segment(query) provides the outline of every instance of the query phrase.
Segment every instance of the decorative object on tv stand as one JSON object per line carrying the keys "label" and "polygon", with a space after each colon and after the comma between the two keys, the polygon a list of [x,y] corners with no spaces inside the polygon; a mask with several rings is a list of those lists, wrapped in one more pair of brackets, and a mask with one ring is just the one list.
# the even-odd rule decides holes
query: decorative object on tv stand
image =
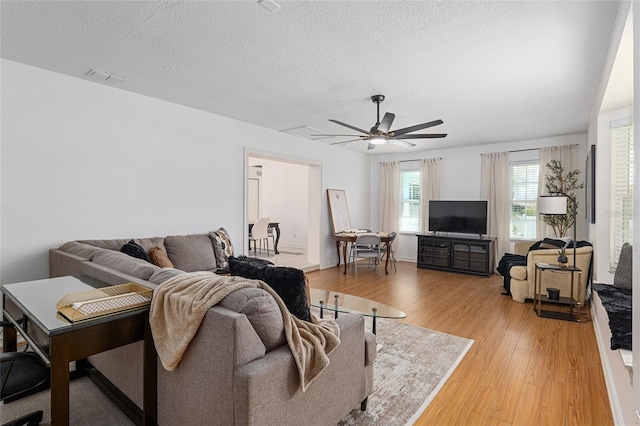
{"label": "decorative object on tv stand", "polygon": [[[551,195],[541,196],[539,199],[539,213],[543,215],[552,216],[568,216],[570,212],[572,216],[571,223],[575,225],[577,209],[576,208],[570,209],[570,205],[576,206],[576,199],[567,194],[563,193],[557,193]],[[573,226],[573,267],[576,268],[576,226]]]}
{"label": "decorative object on tv stand", "polygon": [[[539,213],[543,215],[542,220],[547,224],[553,228],[556,237],[560,238],[564,237],[569,229],[573,226],[575,231],[576,214],[578,207],[578,203],[575,196],[575,190],[584,188],[584,183],[578,183],[578,177],[580,170],[566,171],[561,161],[554,159],[545,165],[550,169],[551,173],[545,177],[545,187],[548,194],[564,196],[568,197],[564,211],[560,213],[547,213],[543,210],[541,204]],[[556,200],[558,205],[562,204],[561,200]]]}

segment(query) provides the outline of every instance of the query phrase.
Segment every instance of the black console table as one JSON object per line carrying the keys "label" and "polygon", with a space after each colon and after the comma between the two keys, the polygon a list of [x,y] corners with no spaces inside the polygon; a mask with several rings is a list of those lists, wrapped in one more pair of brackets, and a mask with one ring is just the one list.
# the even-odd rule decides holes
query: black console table
{"label": "black console table", "polygon": [[477,275],[488,276],[494,272],[494,257],[495,237],[464,237],[437,235],[417,234],[418,243],[417,248],[417,268],[436,269]]}

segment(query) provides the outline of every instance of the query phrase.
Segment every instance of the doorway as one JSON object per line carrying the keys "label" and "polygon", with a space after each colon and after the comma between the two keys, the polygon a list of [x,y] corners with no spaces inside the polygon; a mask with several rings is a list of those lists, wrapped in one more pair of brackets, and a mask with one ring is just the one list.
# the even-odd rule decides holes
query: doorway
{"label": "doorway", "polygon": [[[320,230],[321,192],[321,164],[305,160],[277,157],[268,154],[246,151],[245,195],[245,216],[247,223],[245,227],[248,236],[249,224],[261,217],[269,217],[272,222],[277,222],[280,229],[278,248],[280,254],[275,255],[272,249],[268,257],[266,251],[256,253],[258,257],[267,258],[276,265],[295,267],[307,271],[319,269],[321,248]],[[250,252],[247,244],[245,254]],[[247,255],[254,256],[253,252]]]}

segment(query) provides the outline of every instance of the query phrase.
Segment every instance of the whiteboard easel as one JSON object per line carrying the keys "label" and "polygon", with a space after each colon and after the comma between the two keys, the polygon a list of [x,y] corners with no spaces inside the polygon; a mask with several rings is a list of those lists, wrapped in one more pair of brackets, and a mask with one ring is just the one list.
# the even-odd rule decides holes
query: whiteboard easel
{"label": "whiteboard easel", "polygon": [[327,189],[327,192],[329,208],[332,219],[333,229],[333,233],[338,233],[343,231],[352,229],[351,226],[347,203],[345,190]]}

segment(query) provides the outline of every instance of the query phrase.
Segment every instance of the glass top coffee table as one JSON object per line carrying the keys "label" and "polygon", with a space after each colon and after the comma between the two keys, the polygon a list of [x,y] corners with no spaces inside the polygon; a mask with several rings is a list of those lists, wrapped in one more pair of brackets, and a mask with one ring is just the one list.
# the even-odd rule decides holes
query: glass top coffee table
{"label": "glass top coffee table", "polygon": [[334,318],[337,318],[339,312],[346,313],[356,313],[365,316],[369,316],[373,318],[372,331],[376,335],[376,317],[398,319],[406,318],[406,313],[398,309],[373,300],[368,299],[335,291],[310,288],[311,305],[320,309],[320,318],[323,318],[324,309],[334,312]]}

